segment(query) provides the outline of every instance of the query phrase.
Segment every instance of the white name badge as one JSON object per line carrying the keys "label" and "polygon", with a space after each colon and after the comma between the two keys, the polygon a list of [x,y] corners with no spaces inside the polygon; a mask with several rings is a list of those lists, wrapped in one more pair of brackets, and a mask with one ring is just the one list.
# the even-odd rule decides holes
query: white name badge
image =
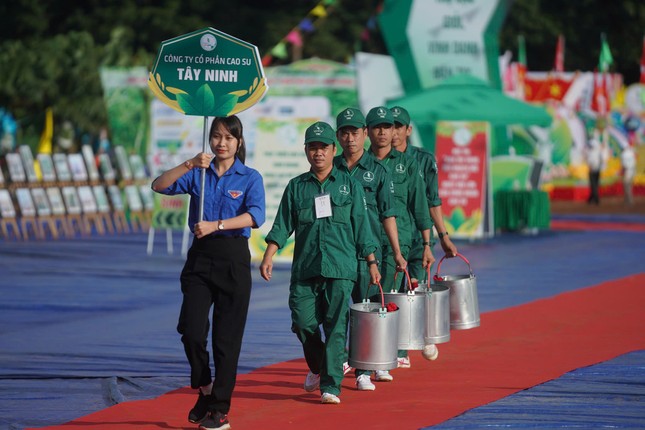
{"label": "white name badge", "polygon": [[323,218],[328,217],[332,215],[332,209],[331,205],[330,194],[326,193],[315,197],[315,204],[316,218]]}

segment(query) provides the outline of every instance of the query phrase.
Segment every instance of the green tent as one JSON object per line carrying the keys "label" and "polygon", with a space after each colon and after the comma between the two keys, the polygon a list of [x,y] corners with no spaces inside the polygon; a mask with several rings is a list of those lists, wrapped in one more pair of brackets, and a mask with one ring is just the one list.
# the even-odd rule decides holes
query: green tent
{"label": "green tent", "polygon": [[484,81],[469,75],[457,75],[443,81],[435,86],[411,95],[392,100],[388,104],[392,106],[399,105],[407,109],[413,121],[418,124],[425,123],[435,123],[439,121],[485,121],[491,123],[493,127],[513,124],[547,126],[551,124],[552,118],[545,110],[507,96],[500,91],[491,87]]}

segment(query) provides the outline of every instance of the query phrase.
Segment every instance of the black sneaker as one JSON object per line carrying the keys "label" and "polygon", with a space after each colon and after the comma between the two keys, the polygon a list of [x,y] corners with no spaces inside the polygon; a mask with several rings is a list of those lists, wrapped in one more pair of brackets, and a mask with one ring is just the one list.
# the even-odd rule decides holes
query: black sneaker
{"label": "black sneaker", "polygon": [[196,424],[200,423],[206,419],[208,415],[208,396],[204,395],[200,390],[198,390],[199,394],[197,401],[194,406],[190,411],[188,417],[188,421]]}
{"label": "black sneaker", "polygon": [[199,429],[204,430],[227,430],[231,429],[231,427],[228,420],[227,415],[220,412],[213,412],[200,424]]}

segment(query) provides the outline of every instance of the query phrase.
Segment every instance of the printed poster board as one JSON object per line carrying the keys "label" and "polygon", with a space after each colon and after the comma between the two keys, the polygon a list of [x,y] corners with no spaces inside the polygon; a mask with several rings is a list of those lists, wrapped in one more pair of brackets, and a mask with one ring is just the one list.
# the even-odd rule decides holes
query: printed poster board
{"label": "printed poster board", "polygon": [[64,201],[61,193],[59,188],[55,187],[47,188],[46,191],[51,206],[52,214],[56,216],[65,216],[66,212]]}
{"label": "printed poster board", "polygon": [[34,183],[38,181],[38,178],[35,169],[34,164],[34,160],[33,155],[29,146],[25,145],[21,145],[18,149],[23,162],[27,178],[30,183]]}
{"label": "printed poster board", "polygon": [[44,188],[35,188],[31,190],[33,200],[39,217],[47,217],[52,215],[51,207],[46,193]]}
{"label": "printed poster board", "polygon": [[9,218],[10,219],[16,217],[16,213],[10,193],[7,189],[0,189],[0,216],[5,219]]}
{"label": "printed poster board", "polygon": [[67,213],[71,215],[77,215],[81,214],[82,210],[81,203],[76,188],[72,186],[67,186],[62,189],[63,198],[67,209]]}
{"label": "printed poster board", "polygon": [[154,210],[154,206],[153,192],[150,185],[139,185],[139,189],[142,201],[145,211],[150,212]]}
{"label": "printed poster board", "polygon": [[110,199],[111,204],[115,211],[120,212],[124,212],[124,205],[120,188],[116,185],[108,185],[108,192]]}
{"label": "printed poster board", "polygon": [[131,212],[139,212],[143,211],[143,205],[139,191],[136,185],[129,185],[125,187],[126,200],[129,208]]}
{"label": "printed poster board", "polygon": [[109,154],[105,153],[101,153],[98,157],[99,161],[99,167],[102,178],[107,182],[111,182],[115,180],[116,176],[115,171],[110,158]]}
{"label": "printed poster board", "polygon": [[96,164],[96,160],[91,145],[83,145],[81,150],[85,163],[87,169],[87,173],[90,181],[94,182],[99,181],[100,177]]}
{"label": "printed poster board", "polygon": [[72,177],[66,154],[62,153],[56,153],[52,155],[57,178],[61,182],[70,182],[72,179]]}
{"label": "printed poster board", "polygon": [[20,211],[20,212],[23,217],[32,217],[36,215],[36,208],[33,201],[29,188],[20,188],[16,190],[16,197]]}
{"label": "printed poster board", "polygon": [[133,177],[131,168],[129,164],[127,155],[125,149],[121,146],[115,146],[115,153],[117,161],[117,165],[120,176],[123,180],[129,181]]}
{"label": "printed poster board", "polygon": [[455,238],[483,238],[485,233],[486,189],[488,170],[488,158],[489,124],[485,122],[459,122],[441,121],[437,123],[436,136],[436,154],[438,169],[439,193],[442,200],[442,210],[445,225],[451,236]]}
{"label": "printed poster board", "polygon": [[14,153],[7,153],[6,158],[7,166],[10,180],[15,183],[26,182],[27,178],[20,154]]}
{"label": "printed poster board", "polygon": [[68,163],[71,171],[73,182],[86,182],[88,179],[88,175],[83,155],[78,153],[73,153],[68,155]]}
{"label": "printed poster board", "polygon": [[92,189],[96,202],[98,213],[110,213],[110,206],[106,192],[104,186],[100,185],[96,185],[92,187]]}
{"label": "printed poster board", "polygon": [[56,175],[54,167],[53,160],[50,154],[40,153],[37,156],[38,163],[39,163],[43,181],[46,182],[56,182]]}
{"label": "printed poster board", "polygon": [[97,212],[97,207],[93,192],[91,186],[79,186],[78,189],[78,193],[81,204],[82,212],[89,214],[93,214]]}
{"label": "printed poster board", "polygon": [[140,155],[138,154],[130,154],[129,161],[133,177],[136,180],[146,180],[147,176],[144,163]]}

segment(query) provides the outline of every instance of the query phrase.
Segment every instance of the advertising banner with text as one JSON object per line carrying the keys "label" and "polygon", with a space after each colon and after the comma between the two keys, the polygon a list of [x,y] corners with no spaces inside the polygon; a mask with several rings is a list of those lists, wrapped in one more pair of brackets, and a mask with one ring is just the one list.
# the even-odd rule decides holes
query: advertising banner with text
{"label": "advertising banner with text", "polygon": [[486,205],[486,190],[488,163],[489,124],[485,122],[437,122],[436,155],[438,167],[439,193],[442,200],[442,210],[446,227],[452,236],[456,238],[482,238],[484,234],[484,216]]}

